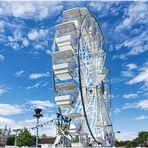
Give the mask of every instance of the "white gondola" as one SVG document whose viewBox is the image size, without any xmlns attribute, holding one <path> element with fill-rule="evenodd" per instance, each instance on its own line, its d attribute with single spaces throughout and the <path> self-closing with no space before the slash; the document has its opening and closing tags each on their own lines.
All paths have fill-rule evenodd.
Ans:
<svg viewBox="0 0 148 148">
<path fill-rule="evenodd" d="M 74 20 L 73 21 L 75 22 L 76 26 L 76 27 L 80 27 L 80 25 L 84 17 L 85 16 L 89 13 L 87 9 L 88 8 L 74 8 L 66 11 L 64 11 L 63 15 L 64 13 L 64 18 L 68 21 Z"/>
<path fill-rule="evenodd" d="M 52 54 L 53 58 L 58 59 L 62 59 L 69 58 L 74 56 L 74 51 L 70 49 L 65 49 L 61 51 L 52 52 L 54 53 Z"/>
<path fill-rule="evenodd" d="M 74 108 L 75 103 L 75 99 L 74 96 L 68 95 L 64 95 L 66 96 L 59 96 L 55 97 L 55 99 L 56 103 L 59 108 L 66 109 L 66 108 L 70 109 Z"/>
<path fill-rule="evenodd" d="M 67 92 L 65 91 L 70 92 L 72 92 L 70 93 L 77 91 L 78 90 L 77 86 L 73 83 L 71 82 L 67 82 L 69 83 L 63 83 L 57 84 L 55 85 L 57 90 L 62 90 L 60 91 Z"/>
<path fill-rule="evenodd" d="M 65 50 L 70 50 L 75 51 L 76 41 L 77 34 L 77 30 L 74 22 L 66 22 L 61 24 L 60 24 L 56 26 L 56 28 L 58 32 L 56 39 L 55 39 L 60 51 L 64 50 L 67 49 Z"/>
<path fill-rule="evenodd" d="M 53 65 L 54 74 L 61 80 L 65 80 L 70 79 L 72 78 L 71 71 L 72 73 L 72 68 L 70 64 L 71 63 L 63 63 L 61 64 Z"/>
<path fill-rule="evenodd" d="M 57 37 L 56 40 L 56 42 L 58 46 L 60 51 L 62 51 L 66 49 L 67 50 L 72 50 L 74 52 L 75 51 L 76 41 L 74 37 L 72 36 L 74 35 L 65 35 L 61 37 Z"/>
<path fill-rule="evenodd" d="M 58 35 L 67 34 L 72 33 L 76 33 L 77 35 L 77 29 L 75 23 L 72 21 L 68 21 L 70 22 L 66 22 L 56 25 L 56 28 Z"/>
</svg>

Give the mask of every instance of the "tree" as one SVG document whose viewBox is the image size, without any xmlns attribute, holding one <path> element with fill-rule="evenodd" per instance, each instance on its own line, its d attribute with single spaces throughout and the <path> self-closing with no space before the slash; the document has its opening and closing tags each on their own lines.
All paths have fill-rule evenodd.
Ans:
<svg viewBox="0 0 148 148">
<path fill-rule="evenodd" d="M 131 141 L 117 141 L 116 139 L 115 143 L 115 147 L 123 147 L 129 143 Z"/>
<path fill-rule="evenodd" d="M 139 132 L 138 137 L 139 138 L 141 142 L 143 142 L 148 139 L 148 132 L 141 131 L 143 132 Z"/>
<path fill-rule="evenodd" d="M 142 147 L 147 146 L 146 142 L 148 141 L 148 132 L 142 131 L 140 133 L 139 131 L 138 137 L 134 139 L 131 141 L 116 141 L 115 144 L 116 147 L 125 147 L 129 148 L 133 147 L 142 146 Z"/>
<path fill-rule="evenodd" d="M 30 146 L 35 144 L 35 138 L 32 136 L 31 135 L 29 131 L 27 131 L 29 130 L 25 128 L 21 130 L 17 138 L 17 146 L 21 147 L 24 146 Z"/>
<path fill-rule="evenodd" d="M 141 131 L 143 132 L 139 132 L 138 137 L 134 139 L 128 143 L 127 143 L 126 147 L 135 147 L 140 146 L 140 145 L 144 147 L 145 143 L 145 142 L 148 138 L 148 132 L 147 132 Z"/>
<path fill-rule="evenodd" d="M 9 146 L 14 145 L 15 141 L 15 136 L 11 136 L 10 138 L 9 136 L 6 142 L 6 145 L 11 145 Z"/>
</svg>

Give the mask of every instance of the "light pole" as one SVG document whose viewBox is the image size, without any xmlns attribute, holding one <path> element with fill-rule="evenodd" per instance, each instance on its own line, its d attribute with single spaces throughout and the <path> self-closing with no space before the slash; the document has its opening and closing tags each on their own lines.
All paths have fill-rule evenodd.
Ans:
<svg viewBox="0 0 148 148">
<path fill-rule="evenodd" d="M 42 109 L 38 108 L 36 108 L 35 110 L 34 108 L 35 114 L 32 116 L 36 117 L 37 121 L 36 126 L 36 148 L 38 148 L 38 130 L 39 118 L 43 116 L 41 113 Z"/>
<path fill-rule="evenodd" d="M 118 131 L 114 133 L 120 134 L 121 132 L 122 131 Z"/>
<path fill-rule="evenodd" d="M 15 129 L 13 130 L 15 133 L 15 147 L 17 147 L 17 141 L 16 143 L 17 137 L 17 133 L 21 130 L 19 129 Z"/>
<path fill-rule="evenodd" d="M 117 139 L 116 138 L 116 134 L 120 134 L 122 132 L 120 131 L 116 131 L 115 133 L 114 131 L 115 139 L 116 141 Z"/>
</svg>

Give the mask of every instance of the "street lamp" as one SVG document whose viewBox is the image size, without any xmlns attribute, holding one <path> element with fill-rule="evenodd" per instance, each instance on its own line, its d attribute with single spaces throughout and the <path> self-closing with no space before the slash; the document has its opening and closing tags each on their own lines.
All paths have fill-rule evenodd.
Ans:
<svg viewBox="0 0 148 148">
<path fill-rule="evenodd" d="M 36 148 L 38 148 L 38 128 L 39 122 L 39 118 L 43 116 L 41 113 L 42 109 L 38 108 L 36 108 L 35 110 L 34 108 L 35 114 L 32 116 L 36 117 L 37 121 L 36 126 Z"/>
<path fill-rule="evenodd" d="M 15 133 L 15 144 L 14 142 L 16 148 L 17 146 L 17 133 L 21 130 L 19 129 L 13 129 L 13 130 Z"/>
<path fill-rule="evenodd" d="M 122 131 L 117 131 L 114 133 L 120 134 L 121 132 Z"/>
</svg>

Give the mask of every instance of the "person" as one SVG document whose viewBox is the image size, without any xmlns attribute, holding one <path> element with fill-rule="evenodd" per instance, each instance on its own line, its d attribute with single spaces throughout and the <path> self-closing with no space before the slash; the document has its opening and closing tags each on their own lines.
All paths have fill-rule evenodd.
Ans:
<svg viewBox="0 0 148 148">
<path fill-rule="evenodd" d="M 58 124 L 57 125 L 59 128 L 60 126 L 63 131 L 67 131 L 69 129 L 71 121 L 71 118 L 67 115 L 62 115 L 61 113 L 57 113 L 57 122 Z"/>
<path fill-rule="evenodd" d="M 61 127 L 63 131 L 67 131 L 70 127 L 71 119 L 68 115 L 61 115 Z"/>
</svg>

